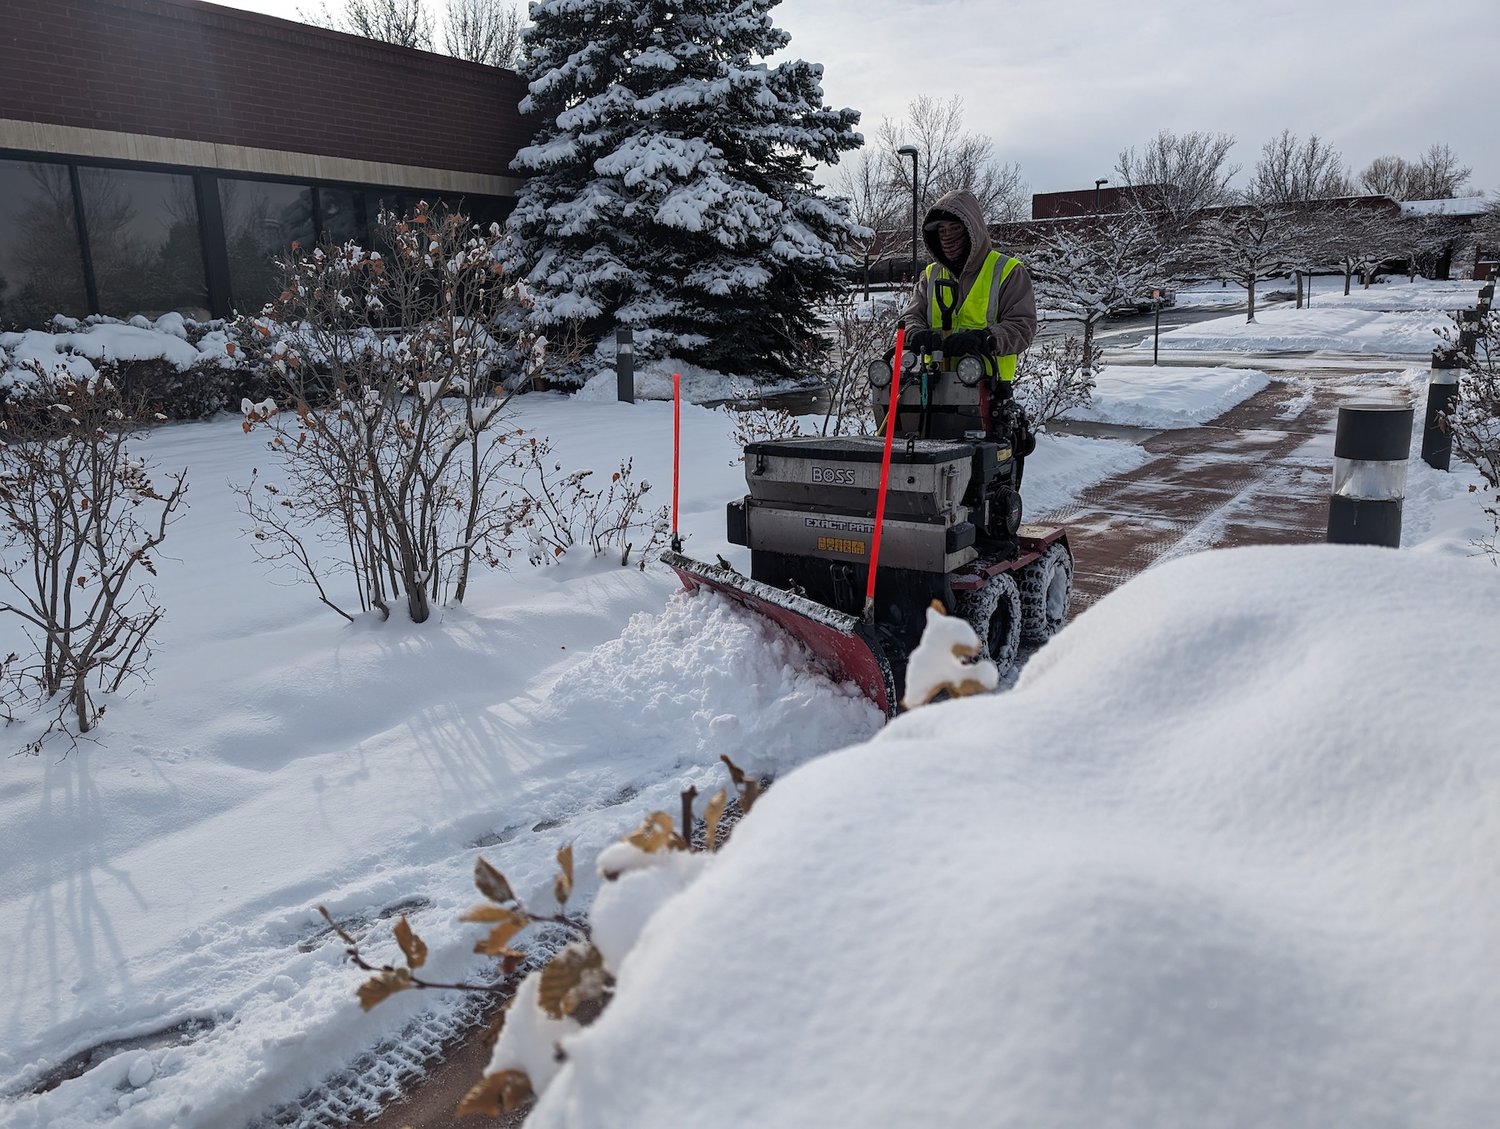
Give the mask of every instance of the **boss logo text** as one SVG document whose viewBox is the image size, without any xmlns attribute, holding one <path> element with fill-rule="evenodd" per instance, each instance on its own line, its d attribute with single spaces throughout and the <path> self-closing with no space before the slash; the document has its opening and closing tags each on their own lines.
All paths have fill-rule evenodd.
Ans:
<svg viewBox="0 0 1500 1129">
<path fill-rule="evenodd" d="M 811 469 L 812 482 L 816 484 L 849 485 L 856 485 L 855 472 L 850 468 L 821 467 L 814 464 Z"/>
</svg>

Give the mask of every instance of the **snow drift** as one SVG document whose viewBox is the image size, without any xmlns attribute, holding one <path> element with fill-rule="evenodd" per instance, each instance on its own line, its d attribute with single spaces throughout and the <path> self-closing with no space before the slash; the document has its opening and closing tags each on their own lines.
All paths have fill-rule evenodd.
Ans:
<svg viewBox="0 0 1500 1129">
<path fill-rule="evenodd" d="M 1034 657 L 1013 693 L 930 706 L 899 719 L 871 741 L 804 765 L 773 788 L 700 880 L 652 919 L 620 969 L 619 994 L 596 1025 L 565 1042 L 568 1060 L 528 1124 L 533 1129 L 640 1124 L 958 1126 L 1467 1126 L 1488 1123 L 1500 1098 L 1500 917 L 1491 894 L 1500 837 L 1499 703 L 1489 683 L 1500 624 L 1500 577 L 1484 562 L 1370 549 L 1316 546 L 1208 552 L 1150 570 L 1101 602 Z"/>
</svg>

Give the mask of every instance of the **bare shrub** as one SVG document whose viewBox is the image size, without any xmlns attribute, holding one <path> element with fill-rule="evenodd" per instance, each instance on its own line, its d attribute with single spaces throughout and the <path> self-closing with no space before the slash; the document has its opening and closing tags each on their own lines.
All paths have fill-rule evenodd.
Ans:
<svg viewBox="0 0 1500 1129">
<path fill-rule="evenodd" d="M 595 557 L 618 550 L 622 567 L 630 562 L 632 551 L 638 549 L 641 566 L 662 546 L 671 532 L 668 506 L 649 512 L 643 502 L 652 485 L 634 478 L 633 458 L 623 461 L 605 485 L 595 486 L 593 470 L 564 471 L 561 464 L 552 460 L 550 442 L 544 437 L 518 438 L 519 442 L 511 465 L 519 472 L 513 479 L 513 491 L 519 496 L 512 503 L 505 521 L 506 534 L 520 534 L 528 541 L 527 557 L 534 566 L 552 563 L 577 546 L 587 546 Z"/>
<path fill-rule="evenodd" d="M 1081 338 L 1070 336 L 1037 341 L 1019 356 L 1014 394 L 1025 408 L 1033 426 L 1042 427 L 1074 408 L 1088 405 L 1103 367 L 1102 350 L 1096 346 L 1085 346 Z"/>
<path fill-rule="evenodd" d="M 1475 330 L 1476 339 L 1472 350 L 1457 350 L 1464 369 L 1457 398 L 1445 421 L 1451 432 L 1454 452 L 1477 468 L 1493 495 L 1494 502 L 1486 508 L 1497 533 L 1479 546 L 1500 564 L 1500 334 L 1493 311 L 1485 310 L 1476 322 L 1455 322 L 1454 329 L 1443 334 L 1449 342 L 1458 342 L 1458 329 L 1466 327 Z"/>
<path fill-rule="evenodd" d="M 57 721 L 86 734 L 103 711 L 93 695 L 117 692 L 129 679 L 143 677 L 149 665 L 149 636 L 163 613 L 142 573 L 155 574 L 154 557 L 186 498 L 186 469 L 154 480 L 151 466 L 131 453 L 129 444 L 146 430 L 115 385 L 103 378 L 79 379 L 60 369 L 52 374 L 33 364 L 33 381 L 14 387 L 0 408 L 0 533 L 5 539 L 0 571 L 9 596 L 0 609 L 19 620 L 34 652 L 6 660 L 12 677 L 44 701 L 60 702 Z"/>
<path fill-rule="evenodd" d="M 736 447 L 741 453 L 729 465 L 736 465 L 743 461 L 743 448 L 751 442 L 774 441 L 800 437 L 805 434 L 800 419 L 785 408 L 756 403 L 742 410 L 731 409 L 732 426 L 731 435 Z"/>
<path fill-rule="evenodd" d="M 821 430 L 822 435 L 860 435 L 873 433 L 874 419 L 869 400 L 870 390 L 867 373 L 870 362 L 881 358 L 893 348 L 897 325 L 903 302 L 891 299 L 864 301 L 849 293 L 840 296 L 828 305 L 825 321 L 832 339 L 831 359 L 833 364 L 827 379 L 828 404 Z"/>
<path fill-rule="evenodd" d="M 498 227 L 482 233 L 461 215 L 422 203 L 404 217 L 383 211 L 374 238 L 388 253 L 368 252 L 356 244 L 319 248 L 285 265 L 284 291 L 257 316 L 236 327 L 252 363 L 274 374 L 272 400 L 242 403 L 246 431 L 265 431 L 285 484 L 254 480 L 236 487 L 264 558 L 290 567 L 315 585 L 323 603 L 350 619 L 352 607 L 389 616 L 393 601 L 404 600 L 412 622 L 425 622 L 435 601 L 462 600 L 474 565 L 500 563 L 509 522 L 501 471 L 517 457 L 501 428 L 507 399 L 501 378 L 508 367 L 516 387 L 541 370 L 546 340 L 500 329 L 528 299 L 522 285 L 506 285 L 493 256 Z M 337 573 L 353 577 L 353 598 L 336 595 L 329 581 Z"/>
</svg>

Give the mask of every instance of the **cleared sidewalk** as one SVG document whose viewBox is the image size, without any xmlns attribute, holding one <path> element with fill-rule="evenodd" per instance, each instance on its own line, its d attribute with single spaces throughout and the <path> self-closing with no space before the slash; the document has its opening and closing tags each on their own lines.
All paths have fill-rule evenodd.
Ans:
<svg viewBox="0 0 1500 1129">
<path fill-rule="evenodd" d="M 1077 503 L 1045 517 L 1067 527 L 1076 558 L 1073 614 L 1077 615 L 1108 592 L 1159 561 L 1210 548 L 1321 542 L 1324 538 L 1332 472 L 1332 446 L 1338 406 L 1360 396 L 1363 382 L 1357 377 L 1314 370 L 1280 375 L 1254 396 L 1204 426 L 1141 434 L 1140 446 L 1155 457 L 1132 472 L 1106 481 L 1086 491 Z M 1390 396 L 1390 385 L 1381 383 L 1379 394 Z"/>
</svg>

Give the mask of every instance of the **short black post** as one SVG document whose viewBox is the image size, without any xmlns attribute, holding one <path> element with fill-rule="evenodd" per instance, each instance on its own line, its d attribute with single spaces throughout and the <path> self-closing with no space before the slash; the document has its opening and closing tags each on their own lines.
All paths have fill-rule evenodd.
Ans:
<svg viewBox="0 0 1500 1129">
<path fill-rule="evenodd" d="M 635 400 L 633 361 L 633 330 L 621 327 L 616 330 L 616 342 L 617 400 L 621 402 L 634 404 Z"/>
<path fill-rule="evenodd" d="M 1479 298 L 1481 305 L 1487 308 L 1493 303 L 1495 284 L 1491 281 L 1481 288 L 1479 292 Z"/>
<path fill-rule="evenodd" d="M 1445 417 L 1459 392 L 1460 359 L 1457 349 L 1440 348 L 1433 351 L 1431 362 L 1431 374 L 1428 388 L 1421 455 L 1424 461 L 1435 469 L 1447 472 L 1450 468 L 1452 437 L 1446 425 Z"/>
<path fill-rule="evenodd" d="M 1159 365 L 1160 312 L 1161 301 L 1159 293 L 1153 291 L 1154 327 L 1153 360 L 1153 366 Z"/>
<path fill-rule="evenodd" d="M 1414 411 L 1411 407 L 1380 403 L 1356 403 L 1339 408 L 1335 442 L 1333 488 L 1329 509 L 1327 542 L 1337 544 L 1369 544 L 1395 548 L 1400 544 L 1402 509 Z"/>
<path fill-rule="evenodd" d="M 1478 341 L 1480 323 L 1482 316 L 1479 310 L 1471 308 L 1458 311 L 1457 319 L 1459 327 L 1457 346 L 1460 353 L 1467 357 L 1472 357 L 1475 353 Z"/>
</svg>

